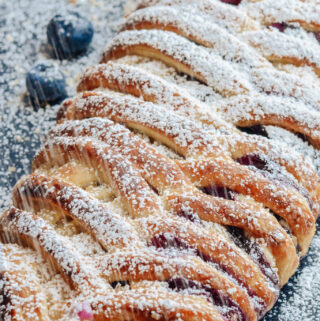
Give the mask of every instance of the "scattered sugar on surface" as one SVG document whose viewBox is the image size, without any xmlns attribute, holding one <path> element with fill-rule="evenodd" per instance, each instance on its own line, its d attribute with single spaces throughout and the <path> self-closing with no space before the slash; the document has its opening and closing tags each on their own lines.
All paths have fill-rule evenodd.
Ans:
<svg viewBox="0 0 320 321">
<path fill-rule="evenodd" d="M 207 49 L 199 46 L 188 40 L 174 33 L 160 30 L 130 30 L 119 33 L 105 49 L 105 56 L 111 55 L 116 48 L 121 47 L 125 50 L 131 46 L 147 46 L 153 48 L 162 54 L 158 56 L 167 56 L 172 57 L 180 63 L 187 66 L 198 79 L 200 79 L 208 85 L 214 88 L 220 93 L 230 95 L 244 93 L 250 91 L 251 87 L 247 80 L 245 75 L 242 75 L 218 55 Z"/>
<path fill-rule="evenodd" d="M 248 15 L 266 24 L 271 24 L 275 22 L 288 22 L 295 21 L 299 20 L 309 22 L 318 22 L 320 15 L 320 10 L 318 6 L 311 5 L 308 3 L 304 3 L 304 1 L 293 1 L 279 0 L 275 2 L 272 0 L 264 0 L 262 1 L 253 2 L 248 4 L 249 1 L 244 1 L 240 6 L 246 11 Z"/>
<path fill-rule="evenodd" d="M 202 0 L 198 1 L 188 0 L 142 0 L 136 2 L 143 7 L 153 5 L 166 5 L 180 8 L 182 7 L 198 14 L 203 15 L 205 19 L 210 20 L 222 27 L 226 29 L 231 33 L 238 33 L 249 29 L 254 29 L 258 27 L 258 25 L 255 21 L 250 19 L 243 11 L 239 10 L 233 6 L 217 1 Z"/>
<path fill-rule="evenodd" d="M 0 28 L 6 35 L 6 42 L 0 43 L 0 54 L 3 71 L 0 71 L 1 93 L 0 104 L 2 129 L 5 134 L 0 142 L 0 150 L 2 154 L 0 174 L 0 208 L 7 206 L 10 202 L 11 189 L 18 177 L 30 171 L 30 162 L 42 136 L 53 123 L 57 107 L 42 109 L 36 112 L 30 107 L 24 108 L 25 72 L 39 59 L 47 58 L 44 52 L 45 32 L 45 26 L 56 11 L 75 7 L 65 1 L 50 2 L 46 0 L 36 4 L 29 0 L 22 2 L 5 2 L 0 0 L 1 8 L 4 12 L 0 21 Z M 313 316 L 319 315 L 320 279 L 318 272 L 320 247 L 320 237 L 318 232 L 314 240 L 309 254 L 302 263 L 305 267 L 297 273 L 286 287 L 285 293 L 281 294 L 279 302 L 275 308 L 266 319 L 284 321 L 313 320 Z M 90 4 L 83 1 L 77 1 L 77 8 L 89 15 L 94 22 L 96 33 L 89 54 L 74 61 L 56 62 L 66 74 L 69 94 L 73 94 L 77 77 L 83 68 L 99 60 L 101 49 L 113 33 L 112 29 L 122 14 L 122 5 L 124 1 L 114 1 L 110 3 L 99 1 L 90 1 Z M 141 65 L 154 70 L 157 75 L 160 70 L 164 77 L 184 87 L 192 94 L 204 101 L 213 101 L 220 97 L 209 88 L 174 72 L 170 72 L 170 68 L 164 67 L 159 63 L 141 59 Z M 271 137 L 279 138 L 303 153 L 314 162 L 320 173 L 320 154 L 292 133 L 268 125 L 267 130 Z M 54 288 L 62 289 L 64 282 L 56 276 L 49 281 L 47 295 L 54 297 Z M 95 244 L 89 242 L 90 246 L 81 249 L 83 255 L 90 255 L 94 253 L 100 253 Z M 113 203 L 114 210 L 122 213 L 121 202 L 117 198 Z M 84 243 L 87 234 L 73 236 L 75 244 L 80 240 Z M 161 144 L 158 149 L 163 153 Z"/>
<path fill-rule="evenodd" d="M 117 60 L 118 63 L 122 63 L 136 66 L 157 76 L 159 76 L 172 83 L 178 85 L 188 92 L 191 95 L 206 103 L 214 103 L 217 99 L 221 99 L 221 95 L 216 92 L 212 88 L 192 79 L 186 75 L 177 73 L 175 69 L 166 65 L 162 62 L 147 58 L 131 55 L 133 56 L 126 56 Z"/>
<path fill-rule="evenodd" d="M 1 14 L 0 23 L 1 34 L 5 34 L 5 39 L 0 41 L 0 130 L 1 134 L 0 145 L 1 158 L 0 163 L 0 209 L 3 209 L 11 203 L 11 190 L 16 181 L 24 174 L 30 172 L 31 161 L 43 135 L 54 123 L 57 106 L 49 107 L 34 112 L 26 96 L 25 77 L 27 71 L 38 61 L 48 59 L 59 67 L 65 74 L 67 81 L 67 90 L 70 97 L 74 94 L 77 81 L 82 71 L 89 65 L 99 61 L 102 49 L 111 38 L 122 19 L 125 0 L 105 2 L 101 0 L 87 1 L 78 1 L 74 4 L 66 0 L 52 1 L 45 0 L 40 3 L 29 0 L 23 1 L 0 1 Z M 92 21 L 95 29 L 95 34 L 87 54 L 73 60 L 60 61 L 50 58 L 46 46 L 46 27 L 49 21 L 56 13 L 68 11 L 78 11 Z"/>
<path fill-rule="evenodd" d="M 179 155 L 174 151 L 168 147 L 160 143 L 156 140 L 152 141 L 150 138 L 150 137 L 143 133 L 142 132 L 134 131 L 135 135 L 136 135 L 154 148 L 161 154 L 171 159 L 183 159 L 183 157 Z"/>
<path fill-rule="evenodd" d="M 320 151 L 312 147 L 309 143 L 304 141 L 293 133 L 281 128 L 274 126 L 265 126 L 267 131 L 270 138 L 276 140 L 280 140 L 285 143 L 289 146 L 293 147 L 296 151 L 300 152 L 305 157 L 315 165 L 318 175 L 320 175 Z"/>
</svg>

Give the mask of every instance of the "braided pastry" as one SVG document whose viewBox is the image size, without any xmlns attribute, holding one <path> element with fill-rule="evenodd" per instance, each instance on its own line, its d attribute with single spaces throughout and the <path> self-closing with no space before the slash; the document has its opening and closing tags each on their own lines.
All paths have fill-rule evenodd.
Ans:
<svg viewBox="0 0 320 321">
<path fill-rule="evenodd" d="M 32 173 L 20 179 L 12 191 L 13 206 L 0 216 L 0 318 L 4 320 L 172 320 L 259 321 L 276 301 L 281 288 L 297 270 L 300 258 L 306 255 L 315 232 L 316 220 L 320 213 L 320 187 L 318 175 L 311 161 L 283 143 L 250 132 L 256 126 L 278 126 L 303 136 L 318 150 L 320 144 L 320 96 L 318 88 L 319 64 L 315 36 L 319 29 L 317 15 L 319 3 L 315 1 L 293 1 L 290 10 L 285 11 L 280 4 L 269 1 L 242 1 L 238 7 L 215 0 L 142 0 L 127 18 L 120 31 L 105 49 L 99 65 L 90 67 L 83 73 L 77 88 L 78 94 L 62 103 L 57 114 L 57 124 L 49 131 L 33 161 Z M 205 89 L 210 97 L 205 101 L 188 89 L 193 85 Z M 307 83 L 299 77 L 301 71 L 311 75 L 312 83 Z M 309 2 L 316 5 L 316 12 L 309 12 Z M 298 32 L 299 40 L 293 37 Z"/>
</svg>

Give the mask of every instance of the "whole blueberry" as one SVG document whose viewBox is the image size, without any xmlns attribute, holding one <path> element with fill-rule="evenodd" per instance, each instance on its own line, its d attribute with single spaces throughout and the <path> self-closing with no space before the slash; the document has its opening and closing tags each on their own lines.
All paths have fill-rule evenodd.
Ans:
<svg viewBox="0 0 320 321">
<path fill-rule="evenodd" d="M 67 97 L 66 88 L 66 83 L 65 78 L 62 72 L 56 66 L 49 62 L 41 62 L 33 67 L 27 74 L 26 81 L 26 86 L 31 98 L 32 103 L 35 105 L 42 106 L 46 104 L 53 104 L 57 103 L 61 101 Z"/>
<path fill-rule="evenodd" d="M 76 12 L 68 12 L 63 15 L 59 14 L 53 17 L 50 21 L 47 27 L 47 34 L 48 42 L 53 48 L 55 56 L 60 59 L 68 58 L 69 59 L 75 57 L 80 54 L 85 52 L 88 48 L 92 40 L 94 32 L 93 26 L 91 22 L 87 19 Z"/>
</svg>

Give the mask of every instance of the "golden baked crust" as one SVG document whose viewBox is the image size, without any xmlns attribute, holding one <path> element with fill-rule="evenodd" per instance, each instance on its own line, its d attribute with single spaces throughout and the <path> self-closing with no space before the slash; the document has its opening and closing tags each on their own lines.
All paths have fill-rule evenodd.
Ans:
<svg viewBox="0 0 320 321">
<path fill-rule="evenodd" d="M 88 68 L 81 77 L 76 96 L 63 102 L 57 114 L 57 123 L 48 133 L 33 162 L 32 173 L 20 179 L 13 190 L 13 207 L 4 212 L 0 218 L 0 289 L 1 296 L 0 317 L 6 320 L 169 320 L 258 321 L 275 304 L 281 288 L 296 271 L 300 258 L 306 254 L 315 232 L 315 222 L 320 213 L 320 186 L 318 176 L 312 164 L 302 155 L 285 145 L 261 136 L 247 134 L 241 128 L 256 125 L 274 125 L 304 135 L 315 148 L 320 147 L 319 86 L 319 59 L 313 47 L 302 53 L 303 46 L 310 43 L 311 32 L 319 32 L 318 11 L 310 13 L 306 2 L 293 0 L 290 13 L 281 10 L 281 4 L 270 1 L 243 1 L 239 8 L 213 0 L 144 0 L 137 4 L 136 10 L 128 16 L 119 33 L 106 48 L 99 65 Z M 199 100 L 176 81 L 143 67 L 142 57 L 152 58 L 155 65 L 160 61 L 169 67 L 174 79 L 179 79 L 181 72 L 188 76 L 185 83 L 197 80 L 206 88 L 210 88 L 217 98 L 211 106 Z M 285 72 L 282 65 L 287 63 L 306 69 L 316 81 L 306 84 L 293 72 Z M 285 29 L 295 23 L 294 28 L 310 37 L 300 40 L 271 26 L 280 22 Z M 48 284 L 56 286 L 57 295 L 50 293 Z M 288 55 L 283 55 L 277 44 L 282 43 Z"/>
</svg>

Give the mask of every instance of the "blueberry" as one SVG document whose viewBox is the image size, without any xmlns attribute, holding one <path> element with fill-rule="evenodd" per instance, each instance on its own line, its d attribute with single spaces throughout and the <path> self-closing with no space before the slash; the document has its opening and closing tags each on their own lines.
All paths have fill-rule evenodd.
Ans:
<svg viewBox="0 0 320 321">
<path fill-rule="evenodd" d="M 49 62 L 43 62 L 36 65 L 27 73 L 26 82 L 27 89 L 30 95 L 33 105 L 42 106 L 48 103 L 51 104 L 57 103 L 67 97 L 66 89 L 66 85 L 65 78 L 63 74 L 56 66 Z"/>
<path fill-rule="evenodd" d="M 88 48 L 92 40 L 94 32 L 93 26 L 91 22 L 76 12 L 69 12 L 64 15 L 59 14 L 53 17 L 50 21 L 47 27 L 47 36 L 48 42 L 53 48 L 55 56 L 60 59 L 68 58 L 69 59 L 75 57 L 80 54 L 84 53 Z"/>
</svg>

